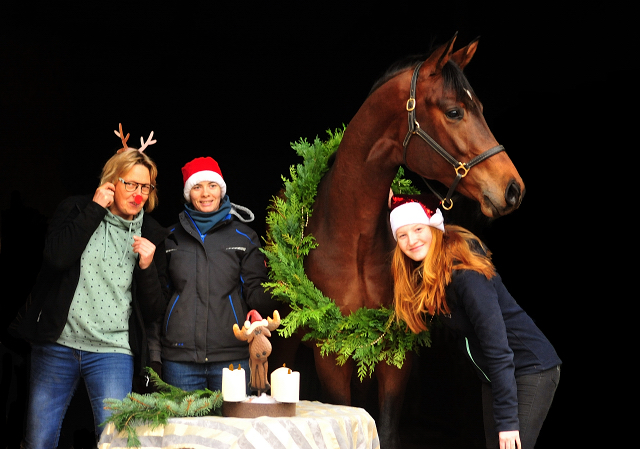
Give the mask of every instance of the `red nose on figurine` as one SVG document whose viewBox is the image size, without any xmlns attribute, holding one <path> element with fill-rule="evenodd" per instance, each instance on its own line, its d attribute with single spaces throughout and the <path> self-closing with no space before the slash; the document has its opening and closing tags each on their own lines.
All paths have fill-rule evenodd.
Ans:
<svg viewBox="0 0 640 449">
<path fill-rule="evenodd" d="M 140 195 L 136 195 L 134 198 L 134 200 L 138 205 L 142 203 L 143 199 L 144 198 Z"/>
</svg>

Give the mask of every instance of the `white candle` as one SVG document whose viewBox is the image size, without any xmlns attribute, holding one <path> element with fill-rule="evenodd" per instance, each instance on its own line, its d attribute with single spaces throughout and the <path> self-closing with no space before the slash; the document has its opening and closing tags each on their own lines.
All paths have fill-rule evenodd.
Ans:
<svg viewBox="0 0 640 449">
<path fill-rule="evenodd" d="M 295 372 L 286 367 L 282 367 L 273 371 L 271 375 L 271 396 L 279 402 L 290 403 L 294 403 L 299 401 L 300 376 L 300 372 Z"/>
<path fill-rule="evenodd" d="M 238 369 L 233 369 L 232 364 L 229 368 L 223 368 L 222 379 L 222 393 L 224 401 L 235 402 L 243 402 L 246 398 L 246 385 L 245 370 L 239 366 Z"/>
</svg>

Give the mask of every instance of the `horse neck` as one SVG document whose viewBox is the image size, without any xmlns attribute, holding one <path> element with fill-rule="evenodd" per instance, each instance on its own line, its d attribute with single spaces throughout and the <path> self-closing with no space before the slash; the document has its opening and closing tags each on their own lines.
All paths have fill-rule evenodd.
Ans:
<svg viewBox="0 0 640 449">
<path fill-rule="evenodd" d="M 409 80 L 404 83 L 400 80 L 383 85 L 366 100 L 347 127 L 333 165 L 324 182 L 324 190 L 318 192 L 319 203 L 326 202 L 335 213 L 329 212 L 330 220 L 371 220 L 371 225 L 376 226 L 375 222 L 386 212 L 389 188 L 402 162 L 402 142 L 407 128 L 403 105 L 408 97 Z M 398 87 L 406 83 L 406 92 Z M 347 214 L 340 216 L 341 211 L 351 211 Z M 338 204 L 344 205 L 336 210 Z"/>
</svg>

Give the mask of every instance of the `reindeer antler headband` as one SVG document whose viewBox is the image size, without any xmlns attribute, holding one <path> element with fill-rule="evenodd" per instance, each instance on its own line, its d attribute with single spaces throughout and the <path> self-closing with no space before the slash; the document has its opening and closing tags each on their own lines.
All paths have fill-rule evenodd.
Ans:
<svg viewBox="0 0 640 449">
<path fill-rule="evenodd" d="M 114 132 L 121 140 L 124 147 L 120 149 L 116 152 L 119 153 L 129 149 L 127 142 L 130 136 L 128 132 L 125 137 L 123 132 L 121 122 L 119 125 L 119 131 L 114 130 Z M 152 130 L 146 142 L 144 141 L 143 137 L 140 138 L 141 144 L 140 148 L 137 150 L 141 153 L 149 146 L 155 144 L 157 140 L 152 140 L 154 132 Z"/>
</svg>

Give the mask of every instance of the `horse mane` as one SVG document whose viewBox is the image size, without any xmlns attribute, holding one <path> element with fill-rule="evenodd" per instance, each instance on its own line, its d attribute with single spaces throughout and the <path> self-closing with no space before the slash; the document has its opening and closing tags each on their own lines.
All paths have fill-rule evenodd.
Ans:
<svg viewBox="0 0 640 449">
<path fill-rule="evenodd" d="M 445 89 L 450 90 L 456 93 L 457 100 L 462 102 L 468 108 L 478 107 L 478 101 L 474 91 L 463 72 L 454 61 L 449 60 L 442 70 L 442 75 Z M 415 67 L 419 63 L 426 60 L 432 52 L 420 55 L 409 55 L 393 63 L 377 81 L 373 85 L 369 93 L 369 96 L 384 84 L 389 81 L 400 73 Z M 473 98 L 468 95 L 471 94 Z"/>
<path fill-rule="evenodd" d="M 373 94 L 377 89 L 400 73 L 410 68 L 414 67 L 419 63 L 425 60 L 429 56 L 419 55 L 409 55 L 394 62 L 384 73 L 379 79 L 375 81 L 368 95 Z"/>
</svg>

